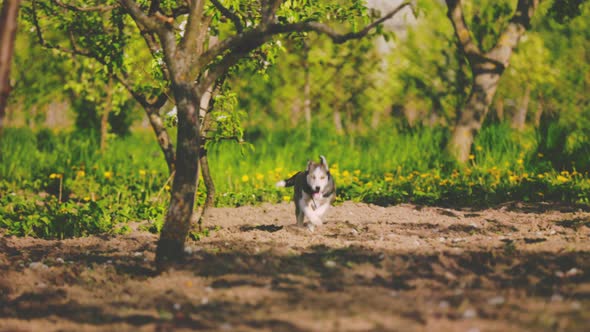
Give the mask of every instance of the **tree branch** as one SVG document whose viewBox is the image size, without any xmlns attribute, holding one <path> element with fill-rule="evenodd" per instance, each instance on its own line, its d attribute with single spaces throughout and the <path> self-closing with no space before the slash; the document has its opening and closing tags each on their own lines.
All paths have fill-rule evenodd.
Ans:
<svg viewBox="0 0 590 332">
<path fill-rule="evenodd" d="M 476 45 L 471 37 L 470 31 L 465 22 L 461 4 L 461 0 L 446 0 L 448 10 L 447 14 L 453 26 L 455 34 L 459 42 L 459 45 L 463 52 L 469 60 L 470 63 L 475 63 L 477 58 L 481 58 L 482 52 L 477 45 Z"/>
<path fill-rule="evenodd" d="M 486 54 L 491 57 L 496 58 L 507 52 L 509 48 L 511 50 L 516 47 L 521 37 L 530 26 L 530 22 L 539 3 L 539 0 L 519 0 L 517 4 L 517 8 L 508 25 L 501 34 L 495 46 Z"/>
<path fill-rule="evenodd" d="M 211 0 L 212 4 L 220 11 L 222 15 L 226 17 L 232 21 L 236 29 L 237 33 L 239 33 L 243 32 L 243 25 L 240 18 L 235 13 L 231 11 L 220 3 L 219 0 Z"/>
<path fill-rule="evenodd" d="M 32 19 L 36 34 L 40 44 L 42 46 L 49 49 L 54 49 L 66 53 L 75 55 L 79 55 L 88 57 L 92 57 L 92 53 L 85 50 L 81 50 L 77 49 L 75 44 L 71 38 L 70 39 L 73 49 L 69 49 L 62 47 L 59 45 L 55 45 L 50 43 L 46 41 L 43 35 L 39 22 L 36 5 L 37 1 L 35 0 L 32 3 Z"/>
<path fill-rule="evenodd" d="M 126 10 L 129 14 L 134 20 L 139 22 L 147 29 L 154 32 L 159 32 L 164 29 L 164 25 L 152 16 L 146 15 L 136 3 L 132 0 L 119 0 L 119 2 Z"/>
<path fill-rule="evenodd" d="M 118 4 L 99 6 L 92 6 L 82 7 L 70 4 L 65 3 L 60 0 L 52 0 L 53 3 L 60 7 L 70 10 L 80 12 L 106 12 L 112 10 L 112 9 L 120 7 Z"/>
<path fill-rule="evenodd" d="M 263 25 L 258 27 L 238 34 L 228 38 L 216 44 L 208 50 L 199 58 L 199 62 L 196 67 L 191 73 L 195 75 L 194 71 L 198 71 L 211 63 L 218 56 L 228 57 L 212 67 L 208 76 L 212 76 L 211 78 L 207 78 L 208 82 L 206 86 L 215 81 L 222 72 L 238 61 L 234 58 L 249 52 L 259 47 L 271 37 L 278 34 L 297 32 L 315 32 L 326 35 L 331 38 L 334 43 L 340 44 L 350 40 L 357 39 L 364 37 L 374 28 L 395 15 L 407 6 L 411 6 L 410 2 L 404 2 L 379 19 L 366 26 L 361 30 L 357 32 L 339 33 L 329 26 L 325 24 L 317 22 L 302 22 L 287 24 L 280 24 L 272 23 L 265 26 Z"/>
<path fill-rule="evenodd" d="M 208 26 L 203 27 L 202 22 L 204 11 L 204 6 L 205 0 L 192 0 L 190 3 L 188 20 L 186 26 L 184 35 L 180 43 L 180 49 L 185 50 L 192 53 L 201 53 L 198 49 L 198 40 L 202 40 L 202 35 L 208 33 L 207 28 Z"/>
</svg>

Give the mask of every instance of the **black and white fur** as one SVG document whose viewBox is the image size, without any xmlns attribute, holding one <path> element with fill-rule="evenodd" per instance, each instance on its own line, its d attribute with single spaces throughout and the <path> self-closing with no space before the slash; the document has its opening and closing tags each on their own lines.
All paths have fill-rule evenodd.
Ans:
<svg viewBox="0 0 590 332">
<path fill-rule="evenodd" d="M 293 199 L 295 203 L 297 224 L 299 226 L 304 226 L 304 216 L 311 222 L 308 225 L 309 230 L 313 231 L 315 227 L 323 224 L 322 218 L 336 198 L 334 180 L 329 171 L 329 168 L 325 157 L 320 155 L 320 163 L 308 161 L 306 170 L 298 172 L 290 178 L 276 183 L 276 187 L 289 187 L 294 186 L 294 194 Z"/>
</svg>

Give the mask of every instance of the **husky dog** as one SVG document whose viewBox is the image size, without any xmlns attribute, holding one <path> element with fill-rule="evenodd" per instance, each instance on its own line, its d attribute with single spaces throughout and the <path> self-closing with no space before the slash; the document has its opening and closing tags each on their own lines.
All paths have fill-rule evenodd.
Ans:
<svg viewBox="0 0 590 332">
<path fill-rule="evenodd" d="M 294 199 L 296 210 L 297 226 L 303 226 L 304 217 L 307 217 L 310 223 L 308 227 L 310 231 L 313 231 L 315 226 L 322 226 L 322 217 L 327 211 L 331 204 L 335 199 L 335 184 L 330 172 L 325 156 L 320 156 L 320 163 L 308 161 L 307 167 L 305 171 L 300 171 L 288 179 L 280 181 L 276 183 L 276 187 L 289 187 L 294 186 Z"/>
</svg>

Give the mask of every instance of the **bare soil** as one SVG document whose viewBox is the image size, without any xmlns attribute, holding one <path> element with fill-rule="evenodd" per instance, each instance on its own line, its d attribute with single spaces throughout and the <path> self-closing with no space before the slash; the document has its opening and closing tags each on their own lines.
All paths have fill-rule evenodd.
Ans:
<svg viewBox="0 0 590 332">
<path fill-rule="evenodd" d="M 159 275 L 152 269 L 157 235 L 137 230 L 126 236 L 77 238 L 60 241 L 9 237 L 0 238 L 0 331 L 175 331 L 190 330 L 225 331 L 589 331 L 590 324 L 590 213 L 577 208 L 551 205 L 514 203 L 484 210 L 465 210 L 407 205 L 385 207 L 347 202 L 330 210 L 326 225 L 312 233 L 294 226 L 294 206 L 287 204 L 213 209 L 207 223 L 221 227 L 202 240 L 188 242 L 186 263 Z"/>
</svg>

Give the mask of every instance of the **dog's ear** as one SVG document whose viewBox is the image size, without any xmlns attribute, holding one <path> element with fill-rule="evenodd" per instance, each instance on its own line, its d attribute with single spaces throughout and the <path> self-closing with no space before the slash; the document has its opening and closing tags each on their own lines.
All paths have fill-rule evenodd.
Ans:
<svg viewBox="0 0 590 332">
<path fill-rule="evenodd" d="M 322 155 L 320 155 L 320 160 L 322 165 L 324 166 L 326 170 L 329 170 L 329 167 L 325 157 Z"/>
<path fill-rule="evenodd" d="M 307 167 L 306 166 L 306 171 L 310 172 L 308 171 L 310 171 L 313 164 L 314 163 L 310 160 L 308 160 Z"/>
</svg>

